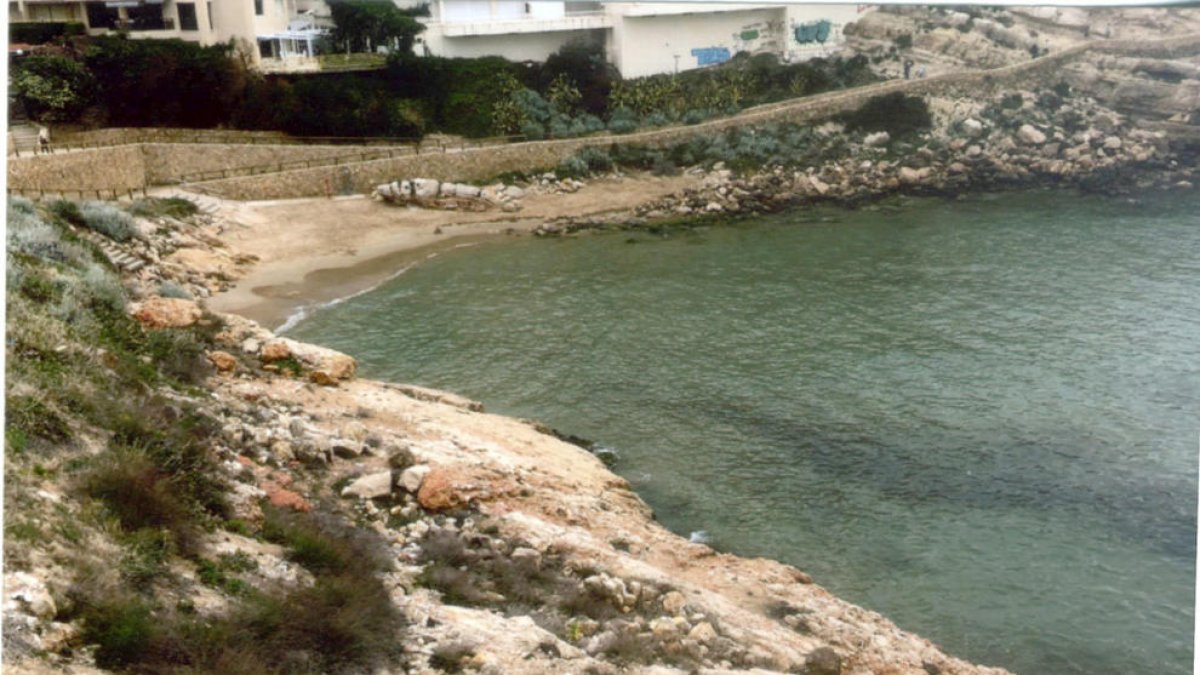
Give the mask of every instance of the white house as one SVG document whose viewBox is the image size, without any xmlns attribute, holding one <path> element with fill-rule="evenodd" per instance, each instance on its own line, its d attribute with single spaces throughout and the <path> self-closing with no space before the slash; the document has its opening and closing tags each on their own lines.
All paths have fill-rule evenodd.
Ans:
<svg viewBox="0 0 1200 675">
<path fill-rule="evenodd" d="M 788 62 L 829 55 L 842 41 L 842 26 L 855 20 L 861 5 L 759 5 L 745 4 L 541 1 L 501 0 L 432 0 L 430 17 L 416 49 L 435 55 L 451 57 L 503 56 L 511 60 L 542 60 L 573 39 L 584 38 L 604 44 L 608 57 L 625 78 L 680 71 L 721 63 L 739 52 L 773 53 Z"/>
<path fill-rule="evenodd" d="M 82 23 L 89 34 L 98 35 L 121 31 L 136 39 L 159 39 L 176 38 L 208 45 L 236 40 L 248 46 L 254 60 L 312 55 L 320 31 L 297 17 L 296 0 L 104 0 L 92 1 L 70 0 L 14 0 L 9 7 L 9 19 L 12 23 L 35 22 L 67 22 Z"/>
</svg>

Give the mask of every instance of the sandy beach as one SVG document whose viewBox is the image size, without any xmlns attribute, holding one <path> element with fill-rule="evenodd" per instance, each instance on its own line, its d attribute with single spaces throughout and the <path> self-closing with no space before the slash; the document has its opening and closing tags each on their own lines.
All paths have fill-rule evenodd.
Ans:
<svg viewBox="0 0 1200 675">
<path fill-rule="evenodd" d="M 547 219 L 619 212 L 695 185 L 701 179 L 687 175 L 663 177 L 642 174 L 593 180 L 576 192 L 567 194 L 531 193 L 521 200 L 522 211 L 504 214 L 498 209 L 475 213 L 393 206 L 364 196 L 261 202 L 220 202 L 220 211 L 230 225 L 221 237 L 235 253 L 258 256 L 258 261 L 230 290 L 212 298 L 209 303 L 213 310 L 243 315 L 275 329 L 300 308 L 314 306 L 368 289 L 432 254 L 486 237 L 526 234 Z"/>
</svg>

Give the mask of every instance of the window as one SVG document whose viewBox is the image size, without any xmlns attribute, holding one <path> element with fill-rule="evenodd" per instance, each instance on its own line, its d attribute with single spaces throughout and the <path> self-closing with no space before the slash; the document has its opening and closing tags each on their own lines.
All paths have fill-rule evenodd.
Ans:
<svg viewBox="0 0 1200 675">
<path fill-rule="evenodd" d="M 254 0 L 255 14 L 261 17 L 264 13 L 264 4 L 263 0 Z"/>
<path fill-rule="evenodd" d="M 118 9 L 106 7 L 103 3 L 97 3 L 87 2 L 86 6 L 88 25 L 92 28 L 106 28 L 111 29 L 115 28 L 119 19 Z"/>
<path fill-rule="evenodd" d="M 207 2 L 207 7 L 208 23 L 210 31 L 214 30 L 213 17 L 213 4 L 211 0 Z"/>
<path fill-rule="evenodd" d="M 195 5 L 194 3 L 177 3 L 177 7 L 180 29 L 186 31 L 198 31 L 198 23 Z"/>
</svg>

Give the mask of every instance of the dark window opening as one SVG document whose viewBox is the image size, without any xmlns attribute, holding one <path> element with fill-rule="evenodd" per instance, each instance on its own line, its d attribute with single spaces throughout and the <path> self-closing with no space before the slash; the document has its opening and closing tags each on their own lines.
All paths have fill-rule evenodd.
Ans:
<svg viewBox="0 0 1200 675">
<path fill-rule="evenodd" d="M 264 5 L 263 0 L 254 0 L 255 14 L 261 17 L 264 13 Z"/>
<path fill-rule="evenodd" d="M 107 7 L 102 3 L 88 2 L 86 8 L 88 25 L 92 28 L 100 28 L 113 29 L 117 27 L 119 19 L 119 13 L 117 8 L 111 8 Z"/>
<path fill-rule="evenodd" d="M 185 31 L 198 31 L 198 23 L 196 9 L 194 3 L 177 3 L 177 8 L 179 20 L 180 28 Z"/>
<path fill-rule="evenodd" d="M 129 30 L 138 31 L 168 30 L 174 28 L 172 21 L 163 17 L 163 5 L 141 5 L 127 8 Z"/>
</svg>

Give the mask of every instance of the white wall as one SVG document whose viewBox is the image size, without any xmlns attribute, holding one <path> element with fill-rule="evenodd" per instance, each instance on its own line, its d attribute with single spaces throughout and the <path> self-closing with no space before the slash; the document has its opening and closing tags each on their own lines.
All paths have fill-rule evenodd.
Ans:
<svg viewBox="0 0 1200 675">
<path fill-rule="evenodd" d="M 786 35 L 785 11 L 783 7 L 715 13 L 636 17 L 626 16 L 614 24 L 610 58 L 624 77 L 637 77 L 666 72 L 683 71 L 712 64 L 741 51 L 756 53 L 767 51 L 778 53 L 784 46 Z"/>
<path fill-rule="evenodd" d="M 788 31 L 787 47 L 783 55 L 786 61 L 799 61 L 831 54 L 844 40 L 842 31 L 845 25 L 854 21 L 861 15 L 857 5 L 788 5 L 787 10 Z M 800 44 L 795 40 L 794 29 L 799 26 L 814 23 L 821 20 L 830 21 L 832 29 L 825 43 L 814 43 Z"/>
<path fill-rule="evenodd" d="M 574 38 L 588 35 L 583 31 L 563 31 L 517 34 L 489 35 L 445 38 L 433 29 L 421 34 L 418 38 L 424 40 L 433 54 L 448 57 L 464 57 L 501 56 L 513 61 L 543 61 L 548 57 Z M 417 53 L 422 53 L 419 44 L 416 49 Z"/>
</svg>

